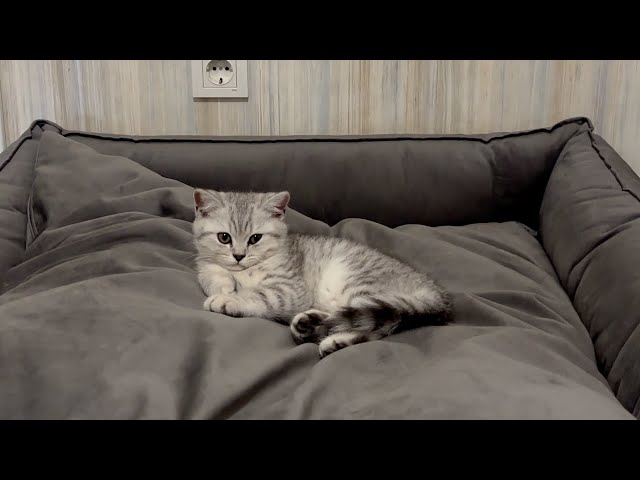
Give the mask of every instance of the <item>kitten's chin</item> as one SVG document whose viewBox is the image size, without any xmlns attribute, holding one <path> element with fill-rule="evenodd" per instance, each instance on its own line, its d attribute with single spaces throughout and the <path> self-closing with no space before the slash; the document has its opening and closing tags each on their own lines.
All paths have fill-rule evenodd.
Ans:
<svg viewBox="0 0 640 480">
<path fill-rule="evenodd" d="M 225 266 L 223 267 L 229 271 L 237 272 L 238 271 L 242 271 L 249 267 L 247 267 L 239 264 L 237 264 L 233 265 Z"/>
</svg>

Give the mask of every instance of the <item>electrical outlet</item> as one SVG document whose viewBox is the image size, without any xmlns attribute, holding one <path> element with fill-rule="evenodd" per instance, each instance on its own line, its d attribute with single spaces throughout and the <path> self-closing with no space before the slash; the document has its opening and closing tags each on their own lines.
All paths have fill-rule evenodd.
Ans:
<svg viewBox="0 0 640 480">
<path fill-rule="evenodd" d="M 191 60 L 193 95 L 194 98 L 244 98 L 248 97 L 247 79 L 247 60 Z"/>
<path fill-rule="evenodd" d="M 206 64 L 205 69 L 206 73 L 204 76 L 204 88 L 210 88 L 217 87 L 232 88 L 237 86 L 237 77 L 235 74 L 235 61 L 223 60 L 211 60 Z"/>
</svg>

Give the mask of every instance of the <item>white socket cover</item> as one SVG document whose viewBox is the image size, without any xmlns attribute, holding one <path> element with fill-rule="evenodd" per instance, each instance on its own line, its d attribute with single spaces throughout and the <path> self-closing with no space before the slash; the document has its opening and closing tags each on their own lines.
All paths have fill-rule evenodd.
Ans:
<svg viewBox="0 0 640 480">
<path fill-rule="evenodd" d="M 244 98 L 248 97 L 247 67 L 247 60 L 191 60 L 193 98 Z"/>
</svg>

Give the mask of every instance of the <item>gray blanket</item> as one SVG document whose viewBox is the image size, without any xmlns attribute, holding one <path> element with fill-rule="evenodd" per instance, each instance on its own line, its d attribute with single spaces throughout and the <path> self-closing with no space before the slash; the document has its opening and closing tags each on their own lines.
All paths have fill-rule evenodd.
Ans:
<svg viewBox="0 0 640 480">
<path fill-rule="evenodd" d="M 597 366 L 592 341 L 534 231 L 515 221 L 488 222 L 432 227 L 408 223 L 391 228 L 370 220 L 348 217 L 331 226 L 292 210 L 286 220 L 293 231 L 324 233 L 359 240 L 433 275 L 454 294 L 458 320 L 451 326 L 415 328 L 378 341 L 350 347 L 320 360 L 315 345 L 296 345 L 286 327 L 260 318 L 233 318 L 201 310 L 204 297 L 193 270 L 192 187 L 160 175 L 128 158 L 101 154 L 87 146 L 49 131 L 40 140 L 28 212 L 27 247 L 23 260 L 6 273 L 0 305 L 0 418 L 254 419 L 634 419 L 618 401 Z"/>
</svg>

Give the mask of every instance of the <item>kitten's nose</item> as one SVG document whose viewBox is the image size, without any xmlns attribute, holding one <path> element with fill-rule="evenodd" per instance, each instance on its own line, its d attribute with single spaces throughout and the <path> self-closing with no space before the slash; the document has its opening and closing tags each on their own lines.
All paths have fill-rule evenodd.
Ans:
<svg viewBox="0 0 640 480">
<path fill-rule="evenodd" d="M 233 254 L 233 257 L 239 262 L 247 255 L 241 255 Z"/>
</svg>

